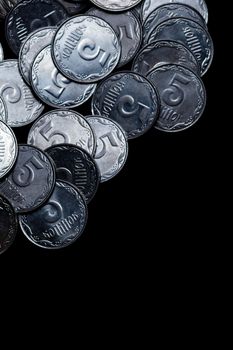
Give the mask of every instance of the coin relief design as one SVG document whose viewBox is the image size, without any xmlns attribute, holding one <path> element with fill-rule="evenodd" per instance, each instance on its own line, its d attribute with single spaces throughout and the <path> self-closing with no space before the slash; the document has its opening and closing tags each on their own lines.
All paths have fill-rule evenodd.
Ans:
<svg viewBox="0 0 233 350">
<path fill-rule="evenodd" d="M 1 178 L 9 172 L 14 164 L 15 163 L 18 152 L 18 148 L 16 138 L 13 132 L 6 124 L 1 121 L 0 122 L 0 178 Z"/>
<path fill-rule="evenodd" d="M 116 11 L 123 11 L 131 8 L 135 6 L 143 0 L 91 0 L 92 3 L 99 7 L 107 10 Z"/>
</svg>

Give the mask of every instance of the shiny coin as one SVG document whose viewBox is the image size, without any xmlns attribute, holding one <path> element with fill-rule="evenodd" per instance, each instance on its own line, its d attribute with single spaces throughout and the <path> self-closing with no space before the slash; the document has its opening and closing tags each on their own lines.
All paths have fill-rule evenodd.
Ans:
<svg viewBox="0 0 233 350">
<path fill-rule="evenodd" d="M 17 60 L 6 60 L 0 63 L 0 95 L 5 102 L 8 114 L 7 120 L 7 124 L 12 127 L 20 127 L 28 124 L 35 120 L 42 112 L 44 108 L 42 104 L 35 98 L 30 89 L 25 83 L 20 74 Z"/>
<path fill-rule="evenodd" d="M 71 184 L 61 181 L 57 181 L 53 192 L 50 198 L 42 207 L 31 213 L 19 216 L 19 220 L 21 228 L 26 237 L 33 243 L 42 248 L 53 249 L 63 248 L 73 243 L 82 233 L 86 225 L 88 213 L 85 201 L 76 188 Z"/>
<path fill-rule="evenodd" d="M 3 50 L 1 43 L 0 44 L 0 61 L 3 61 L 4 57 Z"/>
<path fill-rule="evenodd" d="M 53 163 L 45 153 L 34 147 L 27 145 L 19 145 L 19 153 L 14 168 L 0 184 L 0 194 L 4 195 L 10 202 L 14 208 L 15 212 L 19 213 L 31 211 L 35 209 L 48 199 L 54 187 L 55 181 L 55 171 Z"/>
<path fill-rule="evenodd" d="M 124 11 L 129 9 L 135 6 L 141 2 L 142 0 L 101 0 L 91 0 L 92 3 L 101 8 L 106 10 L 113 11 Z"/>
<path fill-rule="evenodd" d="M 0 255 L 7 250 L 14 241 L 17 232 L 18 224 L 17 217 L 9 201 L 2 196 L 0 196 Z"/>
<path fill-rule="evenodd" d="M 67 143 L 76 145 L 86 150 L 90 155 L 94 154 L 96 145 L 95 138 L 91 127 L 88 121 L 82 116 L 78 113 L 73 111 L 61 110 L 55 110 L 47 113 L 40 117 L 32 126 L 29 132 L 28 139 L 28 144 L 31 144 L 43 150 L 51 146 L 56 144 Z"/>
<path fill-rule="evenodd" d="M 0 96 L 0 120 L 6 123 L 7 123 L 7 112 L 6 105 L 3 99 Z"/>
<path fill-rule="evenodd" d="M 126 133 L 128 138 L 130 139 L 138 137 L 145 133 L 155 122 L 155 121 L 158 116 L 160 102 L 156 91 L 152 84 L 144 77 L 136 73 L 130 72 L 120 72 L 109 77 L 99 85 L 93 97 L 92 104 L 92 113 L 103 117 L 107 117 L 117 122 L 123 128 Z"/>
<path fill-rule="evenodd" d="M 176 65 L 167 65 L 156 68 L 148 74 L 148 79 L 150 79 L 158 89 L 161 99 L 161 108 L 159 117 L 155 125 L 156 128 L 161 130 L 170 132 L 173 131 L 181 131 L 193 125 L 201 116 L 204 110 L 206 102 L 206 95 L 204 86 L 200 78 L 190 70 L 184 67 Z"/>
<path fill-rule="evenodd" d="M 8 173 L 14 164 L 16 160 L 18 149 L 16 138 L 13 132 L 10 127 L 9 127 L 2 121 L 0 121 L 0 178 L 1 178 Z"/>
<path fill-rule="evenodd" d="M 55 36 L 53 46 L 53 55 L 54 61 L 59 71 L 72 80 L 79 82 L 92 82 L 100 80 L 111 72 L 117 65 L 120 57 L 121 51 L 120 45 L 116 34 L 107 22 L 92 16 L 78 16 L 70 19 L 63 23 L 58 30 Z"/>
<path fill-rule="evenodd" d="M 92 127 L 95 133 L 97 140 L 97 147 L 96 152 L 94 158 L 99 168 L 101 176 L 101 182 L 107 181 L 115 176 L 123 167 L 126 161 L 128 153 L 128 145 L 125 133 L 117 123 L 107 118 L 100 117 L 96 116 L 92 116 L 87 118 Z"/>
<path fill-rule="evenodd" d="M 97 190 L 100 180 L 100 176 L 98 168 L 94 160 L 87 152 L 77 146 L 66 144 L 59 145 L 53 146 L 46 150 L 46 153 L 53 159 L 56 169 L 56 176 L 57 180 L 64 180 L 75 185 L 82 193 L 88 204 L 94 196 Z"/>
</svg>

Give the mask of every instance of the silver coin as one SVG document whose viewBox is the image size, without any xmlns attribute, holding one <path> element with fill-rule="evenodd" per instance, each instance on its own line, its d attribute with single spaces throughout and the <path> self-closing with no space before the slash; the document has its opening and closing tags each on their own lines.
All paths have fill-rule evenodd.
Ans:
<svg viewBox="0 0 233 350">
<path fill-rule="evenodd" d="M 98 116 L 90 116 L 88 120 L 94 131 L 96 136 L 97 142 L 97 146 L 94 158 L 99 168 L 101 176 L 101 183 L 109 180 L 119 173 L 119 172 L 123 167 L 126 161 L 128 154 L 128 145 L 125 133 L 117 123 L 107 118 L 102 117 Z"/>
<path fill-rule="evenodd" d="M 3 61 L 4 57 L 3 50 L 1 43 L 0 44 L 0 62 Z"/>
<path fill-rule="evenodd" d="M 18 152 L 18 148 L 16 138 L 13 132 L 10 127 L 9 127 L 2 121 L 0 121 L 0 178 L 1 178 L 9 172 L 14 164 L 15 163 Z"/>
<path fill-rule="evenodd" d="M 6 123 L 7 123 L 7 112 L 6 105 L 3 99 L 0 96 L 0 120 Z"/>
<path fill-rule="evenodd" d="M 110 73 L 117 65 L 120 57 L 121 51 L 120 45 L 116 34 L 107 22 L 93 16 L 76 16 L 64 22 L 58 30 L 55 36 L 53 44 L 53 59 L 59 71 L 72 80 L 79 82 L 84 82 L 91 83 L 100 80 Z"/>
<path fill-rule="evenodd" d="M 79 1 L 61 0 L 56 0 L 58 1 L 64 6 L 68 14 L 72 16 L 79 14 L 86 10 L 87 6 L 88 6 L 88 2 L 85 0 L 85 2 L 83 1 Z"/>
<path fill-rule="evenodd" d="M 14 127 L 20 127 L 28 124 L 35 120 L 43 111 L 44 107 L 34 96 L 29 88 L 24 81 L 19 71 L 18 60 L 6 60 L 0 63 L 0 95 L 3 99 L 6 105 L 7 110 L 8 114 L 7 122 L 9 126 Z"/>
<path fill-rule="evenodd" d="M 200 78 L 190 70 L 184 67 L 176 65 L 166 65 L 159 67 L 149 73 L 147 77 L 151 80 L 158 89 L 161 100 L 161 104 L 160 115 L 156 122 L 155 127 L 160 130 L 170 132 L 181 131 L 190 127 L 200 118 L 204 110 L 206 102 L 206 95 L 204 86 Z"/>
<path fill-rule="evenodd" d="M 94 134 L 90 125 L 88 121 L 78 113 L 73 111 L 63 110 L 55 110 L 47 113 L 40 117 L 32 126 L 29 132 L 28 139 L 27 143 L 33 145 L 43 150 L 51 146 L 56 144 L 67 143 L 76 145 L 86 150 L 89 154 L 93 155 L 95 151 L 96 145 Z"/>
<path fill-rule="evenodd" d="M 30 76 L 32 64 L 35 58 L 40 51 L 45 47 L 51 43 L 56 31 L 56 27 L 46 27 L 37 30 L 32 33 L 26 38 L 21 47 L 19 54 L 19 66 L 21 74 L 28 84 L 30 84 Z"/>
<path fill-rule="evenodd" d="M 106 10 L 113 11 L 124 11 L 129 9 L 135 6 L 141 2 L 143 0 L 91 0 L 92 3 L 101 8 Z"/>
</svg>

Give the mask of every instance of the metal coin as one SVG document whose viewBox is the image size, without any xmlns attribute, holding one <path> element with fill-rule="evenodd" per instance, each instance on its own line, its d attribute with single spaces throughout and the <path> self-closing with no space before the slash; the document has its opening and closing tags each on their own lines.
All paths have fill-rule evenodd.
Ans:
<svg viewBox="0 0 233 350">
<path fill-rule="evenodd" d="M 155 127 L 160 130 L 170 132 L 181 131 L 190 127 L 200 118 L 204 110 L 206 102 L 206 95 L 204 86 L 200 78 L 190 70 L 184 67 L 176 65 L 165 65 L 155 69 L 148 74 L 148 77 L 158 89 L 161 99 L 161 108 L 159 117 L 156 122 Z"/>
<path fill-rule="evenodd" d="M 85 2 L 83 1 L 76 1 L 60 0 L 56 0 L 58 1 L 63 5 L 69 15 L 71 15 L 71 16 L 79 14 L 86 10 L 86 9 L 88 6 L 88 2 L 85 0 Z"/>
<path fill-rule="evenodd" d="M 54 249 L 62 248 L 74 243 L 75 240 L 80 237 L 84 230 L 87 220 L 88 213 L 85 201 L 77 189 L 72 185 L 62 181 L 57 181 L 53 192 L 50 198 L 42 207 L 31 213 L 19 216 L 19 220 L 21 228 L 26 237 L 33 243 L 41 248 Z"/>
<path fill-rule="evenodd" d="M 11 205 L 8 201 L 8 200 L 1 196 L 0 197 L 0 255 L 7 250 L 14 241 L 17 232 L 18 224 L 17 217 Z"/>
<path fill-rule="evenodd" d="M 117 65 L 120 57 L 121 51 L 120 45 L 116 34 L 107 22 L 93 16 L 76 16 L 63 23 L 58 30 L 55 36 L 53 44 L 53 59 L 59 71 L 72 80 L 79 82 L 84 82 L 91 83 L 100 80 L 110 73 Z"/>
<path fill-rule="evenodd" d="M 55 171 L 53 163 L 45 153 L 35 147 L 28 145 L 19 145 L 18 157 L 13 169 L 0 184 L 0 194 L 3 194 L 10 202 L 14 208 L 15 212 L 20 213 L 31 211 L 43 204 L 49 197 L 54 187 L 55 181 Z"/>
<path fill-rule="evenodd" d="M 0 96 L 0 120 L 6 123 L 7 123 L 7 112 L 6 105 L 3 99 Z"/>
<path fill-rule="evenodd" d="M 99 168 L 101 176 L 101 183 L 109 180 L 119 173 L 119 172 L 123 167 L 126 161 L 128 153 L 128 145 L 125 133 L 117 123 L 107 118 L 96 116 L 89 116 L 88 120 L 92 127 L 95 133 L 97 140 L 97 147 L 96 152 L 94 158 Z"/>
<path fill-rule="evenodd" d="M 80 148 L 76 146 L 67 144 L 62 144 L 60 145 L 53 146 L 46 150 L 46 151 L 53 160 L 55 164 L 56 170 L 56 176 L 57 180 L 64 180 L 76 186 L 80 190 L 88 204 L 94 196 L 97 190 L 100 180 L 100 174 L 97 166 L 94 160 L 87 152 Z"/>
<path fill-rule="evenodd" d="M 160 102 L 156 91 L 152 84 L 144 77 L 136 73 L 130 72 L 119 72 L 109 77 L 99 85 L 92 99 L 92 113 L 103 117 L 107 117 L 121 125 L 128 137 L 130 139 L 138 137 L 145 133 L 155 122 L 158 116 Z"/>
<path fill-rule="evenodd" d="M 3 50 L 1 43 L 0 44 L 0 61 L 3 61 L 4 57 Z"/>
<path fill-rule="evenodd" d="M 94 134 L 90 125 L 88 121 L 82 116 L 78 113 L 73 111 L 63 110 L 55 110 L 47 113 L 40 117 L 32 126 L 29 132 L 28 139 L 27 143 L 33 145 L 43 150 L 51 146 L 56 144 L 67 143 L 76 145 L 86 150 L 89 154 L 93 155 L 95 151 L 96 145 Z"/>
<path fill-rule="evenodd" d="M 0 179 L 4 176 L 10 171 L 16 160 L 18 149 L 16 138 L 13 132 L 10 127 L 9 127 L 2 121 L 0 121 Z"/>
<path fill-rule="evenodd" d="M 19 71 L 18 60 L 6 60 L 0 63 L 0 95 L 5 102 L 8 113 L 8 117 L 7 122 L 9 126 L 14 127 L 20 127 L 28 124 L 35 120 L 42 112 L 45 107 L 35 98 L 30 89 L 25 83 Z"/>
<path fill-rule="evenodd" d="M 134 71 L 142 74 L 143 75 L 147 75 L 149 71 L 158 67 L 165 64 L 176 64 L 181 65 L 188 68 L 192 70 L 200 76 L 200 69 L 197 61 L 195 57 L 188 48 L 177 42 L 173 41 L 157 41 L 147 45 L 138 53 L 133 62 L 132 69 Z"/>
<path fill-rule="evenodd" d="M 53 38 L 56 30 L 56 27 L 45 27 L 47 28 L 42 28 L 35 31 L 28 36 L 23 43 L 20 50 L 19 55 L 19 66 L 21 74 L 28 84 L 30 84 L 30 76 L 31 72 L 32 64 L 35 58 L 42 49 L 48 45 L 51 44 Z"/>
<path fill-rule="evenodd" d="M 129 9 L 135 6 L 141 2 L 142 0 L 101 0 L 91 0 L 92 3 L 101 8 L 106 10 L 113 11 L 124 11 Z"/>
<path fill-rule="evenodd" d="M 93 15 L 104 20 L 110 24 L 116 33 L 118 37 L 121 47 L 121 54 L 119 62 L 118 67 L 122 66 L 128 63 L 133 58 L 135 54 L 138 50 L 141 43 L 142 35 L 141 26 L 139 20 L 135 17 L 133 13 L 129 11 L 121 13 L 112 13 L 106 12 L 102 10 L 94 8 L 92 8 L 88 11 L 88 15 Z"/>
<path fill-rule="evenodd" d="M 0 3 L 0 20 L 5 18 L 7 14 L 20 0 L 1 0 Z"/>
</svg>

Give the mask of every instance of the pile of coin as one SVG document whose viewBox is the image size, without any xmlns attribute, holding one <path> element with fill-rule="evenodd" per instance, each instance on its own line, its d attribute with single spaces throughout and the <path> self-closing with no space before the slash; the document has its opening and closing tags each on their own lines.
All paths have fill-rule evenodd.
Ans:
<svg viewBox="0 0 233 350">
<path fill-rule="evenodd" d="M 5 36 L 13 58 L 4 60 L 3 48 L 0 43 L 0 253 L 4 252 L 12 243 L 20 225 L 21 230 L 30 241 L 40 247 L 52 249 L 61 248 L 73 243 L 83 233 L 87 220 L 87 206 L 97 191 L 99 184 L 112 178 L 124 167 L 128 153 L 128 140 L 141 136 L 153 127 L 166 132 L 182 131 L 193 125 L 203 113 L 206 101 L 206 92 L 201 78 L 209 69 L 213 56 L 213 44 L 207 28 L 208 12 L 205 0 L 90 0 L 23 0 L 7 2 L 14 5 L 5 19 Z M 19 144 L 12 129 L 30 125 L 26 144 Z M 91 111 L 84 116 L 79 109 L 84 104 Z M 1 8 L 6 8 L 5 1 L 1 1 L 0 14 L 5 17 Z"/>
</svg>

